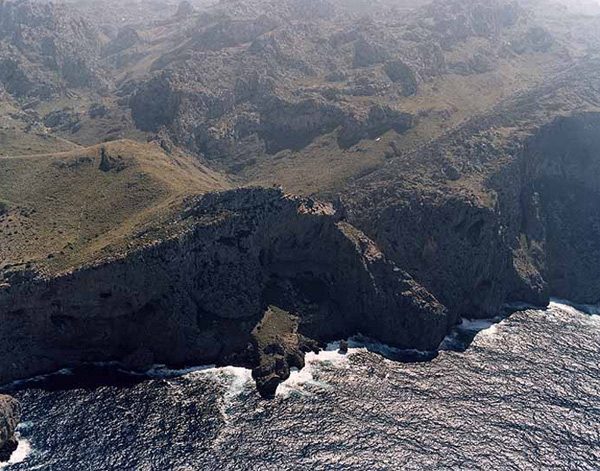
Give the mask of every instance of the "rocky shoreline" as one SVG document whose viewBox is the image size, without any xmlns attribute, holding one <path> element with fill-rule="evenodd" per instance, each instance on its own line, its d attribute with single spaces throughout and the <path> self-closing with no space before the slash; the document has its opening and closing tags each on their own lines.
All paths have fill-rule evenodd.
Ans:
<svg viewBox="0 0 600 471">
<path fill-rule="evenodd" d="M 372 5 L 370 16 L 329 0 L 220 2 L 198 11 L 198 5 L 166 3 L 140 21 L 122 24 L 131 5 L 119 5 L 119 12 L 92 21 L 88 7 L 0 0 L 0 97 L 7 108 L 0 113 L 0 131 L 12 139 L 0 155 L 37 155 L 31 161 L 73 148 L 73 160 L 51 163 L 65 172 L 48 178 L 53 191 L 33 190 L 24 198 L 22 188 L 49 171 L 41 163 L 34 173 L 12 173 L 4 181 L 19 182 L 0 194 L 0 247 L 12 243 L 0 258 L 0 385 L 86 363 L 119 362 L 128 369 L 144 373 L 156 362 L 176 367 L 209 363 L 250 367 L 260 395 L 271 398 L 293 368 L 304 368 L 306 353 L 359 333 L 397 348 L 433 351 L 461 318 L 496 317 L 506 304 L 521 302 L 544 308 L 552 295 L 586 305 L 600 302 L 600 64 L 595 23 L 580 30 L 577 14 L 565 28 L 536 14 L 542 8 L 510 1 L 440 0 L 402 12 L 393 5 Z M 17 401 L 0 395 L 0 462 L 8 460 L 16 445 L 14 433 L 22 412 Z M 120 151 L 141 140 L 160 144 L 162 159 L 150 157 L 128 167 Z M 60 201 L 74 194 L 80 223 L 72 216 L 60 218 L 48 201 Z M 78 154 L 87 145 L 123 140 L 112 154 L 102 147 L 97 158 Z M 121 190 L 114 199 L 104 199 L 113 189 L 101 183 L 87 195 L 88 182 L 99 182 L 95 170 Z M 54 249 L 40 252 L 39 222 L 49 222 L 46 241 Z M 76 188 L 63 176 L 82 177 L 82 166 L 89 179 Z M 123 205 L 120 217 L 91 221 Z M 315 197 L 291 196 L 278 189 L 281 183 L 295 192 Z M 236 184 L 246 188 L 204 194 Z M 139 147 L 133 157 L 150 152 Z"/>
<path fill-rule="evenodd" d="M 351 190 L 335 205 L 288 195 L 277 189 L 250 188 L 207 194 L 189 199 L 177 222 L 184 229 L 176 236 L 117 258 L 49 278 L 26 272 L 5 273 L 0 289 L 0 320 L 3 326 L 0 347 L 0 384 L 90 362 L 117 361 L 134 370 L 145 371 L 155 362 L 176 366 L 210 363 L 251 367 L 259 392 L 265 397 L 272 397 L 280 383 L 289 377 L 291 367 L 303 368 L 305 352 L 318 350 L 329 340 L 349 337 L 359 332 L 389 345 L 405 349 L 434 350 L 462 315 L 474 318 L 495 316 L 506 302 L 523 301 L 545 308 L 551 294 L 585 304 L 597 304 L 600 291 L 599 204 L 600 161 L 593 150 L 599 148 L 600 112 L 585 112 L 548 120 L 519 143 L 510 160 L 496 161 L 479 187 L 449 189 L 398 179 L 386 186 L 384 176 L 376 174 L 376 190 L 363 180 L 360 200 Z M 0 399 L 0 458 L 8 458 L 15 447 L 14 431 L 21 413 L 17 402 L 3 395 Z M 470 129 L 472 136 L 483 131 Z"/>
</svg>

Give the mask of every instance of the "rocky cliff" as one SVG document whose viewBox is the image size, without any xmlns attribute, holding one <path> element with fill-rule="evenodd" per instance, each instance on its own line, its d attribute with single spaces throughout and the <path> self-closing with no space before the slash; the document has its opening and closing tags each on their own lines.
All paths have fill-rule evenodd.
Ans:
<svg viewBox="0 0 600 471">
<path fill-rule="evenodd" d="M 0 312 L 2 327 L 0 382 L 27 377 L 79 362 L 121 360 L 140 351 L 151 352 L 154 361 L 171 364 L 238 363 L 255 367 L 257 381 L 267 394 L 289 374 L 289 366 L 299 366 L 303 353 L 325 341 L 362 332 L 389 343 L 404 348 L 435 349 L 450 326 L 446 309 L 413 279 L 389 261 L 366 236 L 352 226 L 337 220 L 332 208 L 309 200 L 287 197 L 275 190 L 250 189 L 207 195 L 189 203 L 182 220 L 189 228 L 184 234 L 116 260 L 47 279 L 25 279 L 13 276 L 0 290 Z M 287 319 L 271 328 L 264 315 L 274 307 Z"/>
<path fill-rule="evenodd" d="M 381 170 L 363 179 L 346 193 L 349 220 L 372 238 L 390 259 L 413 276 L 456 316 L 487 317 L 496 315 L 506 303 L 522 302 L 545 307 L 550 295 L 564 297 L 580 303 L 600 302 L 600 282 L 598 270 L 598 217 L 600 209 L 598 185 L 600 157 L 598 139 L 600 132 L 600 88 L 596 75 L 598 61 L 588 61 L 550 84 L 519 96 L 408 155 L 399 157 Z"/>
<path fill-rule="evenodd" d="M 534 264 L 547 284 L 547 290 L 557 297 L 575 300 L 583 304 L 597 304 L 600 300 L 600 245 L 600 204 L 600 113 L 584 113 L 568 117 L 561 117 L 540 129 L 528 142 L 522 159 L 522 172 L 530 183 L 523 189 L 522 196 L 523 211 L 522 230 L 526 237 L 524 244 L 529 250 Z"/>
<path fill-rule="evenodd" d="M 289 374 L 291 367 L 303 367 L 303 355 L 326 341 L 361 333 L 397 347 L 434 350 L 460 317 L 488 317 L 497 315 L 508 302 L 526 302 L 544 307 L 552 294 L 586 304 L 600 301 L 599 251 L 600 189 L 600 110 L 555 117 L 519 106 L 531 100 L 531 93 L 432 144 L 418 154 L 401 157 L 385 169 L 361 181 L 342 197 L 343 206 L 334 207 L 308 198 L 290 197 L 275 189 L 244 189 L 188 198 L 184 208 L 168 225 L 181 228 L 170 239 L 67 273 L 44 277 L 26 272 L 7 272 L 0 288 L 1 352 L 0 383 L 86 362 L 116 360 L 138 369 L 156 362 L 179 365 L 209 363 L 251 366 L 260 391 L 268 397 Z M 501 142 L 492 131 L 518 123 L 530 132 Z M 428 172 L 397 172 L 417 156 Z M 557 88 L 543 91 L 553 97 Z"/>
<path fill-rule="evenodd" d="M 139 370 L 154 362 L 173 364 L 234 363 L 252 367 L 260 390 L 267 396 L 320 343 L 360 332 L 401 348 L 435 349 L 459 317 L 493 317 L 512 301 L 545 306 L 551 294 L 590 304 L 600 300 L 599 246 L 600 90 L 596 19 L 574 18 L 540 2 L 456 0 L 398 11 L 395 4 L 364 5 L 367 14 L 337 1 L 228 1 L 196 9 L 162 6 L 147 21 L 97 26 L 59 5 L 0 0 L 0 112 L 2 136 L 18 142 L 7 154 L 34 153 L 31 141 L 68 145 L 69 155 L 2 158 L 12 178 L 0 185 L 1 254 L 7 265 L 0 270 L 0 383 L 84 362 L 117 360 Z M 208 168 L 234 172 L 234 184 L 285 182 L 301 194 L 316 194 L 337 207 L 270 189 L 247 189 L 192 197 L 188 195 L 230 186 Z M 88 156 L 79 144 L 115 139 L 125 133 L 138 140 L 155 140 L 165 152 L 137 145 L 139 165 L 127 165 L 126 143 L 104 144 Z M 133 201 L 150 214 L 126 211 Z"/>
</svg>

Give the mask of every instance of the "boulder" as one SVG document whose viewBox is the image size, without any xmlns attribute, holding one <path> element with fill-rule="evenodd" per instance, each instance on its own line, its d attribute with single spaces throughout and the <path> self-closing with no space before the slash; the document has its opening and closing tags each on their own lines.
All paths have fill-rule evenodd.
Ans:
<svg viewBox="0 0 600 471">
<path fill-rule="evenodd" d="M 363 38 L 360 38 L 355 44 L 353 65 L 355 68 L 368 67 L 384 62 L 388 59 L 389 54 L 381 45 L 369 42 Z"/>
</svg>

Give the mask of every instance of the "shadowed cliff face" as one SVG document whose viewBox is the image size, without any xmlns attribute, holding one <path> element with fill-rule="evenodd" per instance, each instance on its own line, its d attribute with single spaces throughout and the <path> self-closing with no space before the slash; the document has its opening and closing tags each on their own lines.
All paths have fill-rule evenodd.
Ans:
<svg viewBox="0 0 600 471">
<path fill-rule="evenodd" d="M 457 196 L 415 191 L 404 191 L 395 196 L 397 203 L 389 205 L 385 204 L 371 221 L 363 220 L 353 222 L 370 228 L 366 231 L 382 246 L 386 254 L 405 270 L 410 273 L 448 307 L 454 320 L 460 315 L 475 317 L 492 317 L 496 315 L 505 301 L 506 291 L 506 279 L 511 269 L 510 254 L 501 230 L 501 222 L 494 208 L 485 207 L 475 200 Z"/>
<path fill-rule="evenodd" d="M 600 298 L 600 192 L 600 114 L 590 112 L 557 118 L 533 131 L 531 136 L 515 143 L 519 150 L 510 155 L 487 146 L 486 158 L 492 162 L 483 185 L 471 183 L 467 193 L 447 185 L 406 180 L 401 177 L 389 184 L 376 186 L 370 191 L 360 190 L 360 199 L 352 201 L 350 220 L 376 241 L 389 258 L 411 275 L 449 309 L 449 317 L 493 317 L 506 303 L 524 302 L 540 306 L 547 305 L 550 294 L 582 303 L 597 303 Z M 451 148 L 458 155 L 462 148 Z"/>
<path fill-rule="evenodd" d="M 191 205 L 184 218 L 194 226 L 186 235 L 131 254 L 126 258 L 51 279 L 14 283 L 0 288 L 0 312 L 3 327 L 0 383 L 87 361 L 121 360 L 138 351 L 151 352 L 150 360 L 169 364 L 234 363 L 263 367 L 255 377 L 270 377 L 269 392 L 289 374 L 289 364 L 301 366 L 302 353 L 320 341 L 362 332 L 398 346 L 434 350 L 449 328 L 445 309 L 429 293 L 391 263 L 366 236 L 348 224 L 336 222 L 332 209 L 309 200 L 289 198 L 274 190 L 247 190 L 207 195 Z M 253 333 L 272 303 L 285 300 L 285 325 L 297 326 L 283 331 L 274 330 L 271 341 L 264 344 Z"/>
<path fill-rule="evenodd" d="M 523 171 L 529 183 L 523 193 L 523 232 L 526 236 L 528 248 L 544 252 L 544 257 L 537 262 L 537 267 L 547 283 L 552 294 L 583 303 L 597 303 L 600 299 L 600 248 L 598 244 L 600 240 L 600 113 L 585 113 L 570 117 L 560 118 L 540 130 L 528 143 L 523 159 Z"/>
</svg>

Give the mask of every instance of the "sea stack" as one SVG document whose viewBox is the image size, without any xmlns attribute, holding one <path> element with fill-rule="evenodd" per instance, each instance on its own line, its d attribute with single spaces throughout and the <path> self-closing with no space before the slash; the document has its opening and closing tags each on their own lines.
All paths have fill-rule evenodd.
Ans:
<svg viewBox="0 0 600 471">
<path fill-rule="evenodd" d="M 21 418 L 21 407 L 18 401 L 11 397 L 10 396 L 0 395 L 0 462 L 7 461 L 9 460 L 11 455 L 17 448 L 17 441 L 14 435 L 17 426 Z"/>
</svg>

